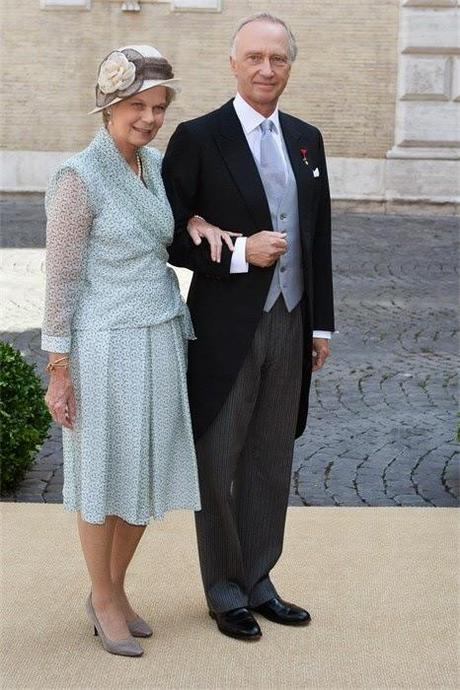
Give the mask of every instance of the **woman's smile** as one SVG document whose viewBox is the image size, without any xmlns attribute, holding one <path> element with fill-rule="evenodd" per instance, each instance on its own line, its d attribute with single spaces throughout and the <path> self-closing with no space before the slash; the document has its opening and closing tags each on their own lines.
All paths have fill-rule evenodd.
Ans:
<svg viewBox="0 0 460 690">
<path fill-rule="evenodd" d="M 149 129 L 140 127 L 133 125 L 132 124 L 132 129 L 136 130 L 135 131 L 145 135 L 149 135 L 153 133 L 154 131 L 154 129 L 153 128 Z"/>
</svg>

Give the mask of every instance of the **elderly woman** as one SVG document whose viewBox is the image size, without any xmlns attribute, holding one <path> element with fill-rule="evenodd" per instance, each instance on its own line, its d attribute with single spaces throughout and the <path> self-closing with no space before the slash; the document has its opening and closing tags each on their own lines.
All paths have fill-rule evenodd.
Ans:
<svg viewBox="0 0 460 690">
<path fill-rule="evenodd" d="M 64 478 L 64 508 L 76 511 L 80 538 L 91 581 L 91 591 L 86 604 L 88 615 L 106 651 L 116 654 L 139 657 L 144 651 L 135 637 L 149 637 L 153 630 L 131 607 L 124 588 L 126 570 L 150 518 L 161 518 L 169 509 L 200 509 L 196 463 L 186 388 L 186 341 L 194 337 L 189 313 L 180 295 L 177 277 L 166 261 L 174 229 L 173 216 L 162 184 L 160 151 L 146 147 L 162 126 L 167 108 L 179 88 L 169 63 L 151 46 L 128 46 L 112 52 L 99 67 L 94 114 L 102 111 L 104 125 L 86 149 L 66 161 L 52 178 L 46 198 L 47 220 L 47 286 L 42 348 L 48 351 L 50 380 L 46 400 L 55 421 L 63 426 Z M 205 235 L 212 244 L 213 258 L 217 261 L 221 238 L 232 246 L 230 236 L 195 218 L 190 229 L 196 243 Z"/>
</svg>

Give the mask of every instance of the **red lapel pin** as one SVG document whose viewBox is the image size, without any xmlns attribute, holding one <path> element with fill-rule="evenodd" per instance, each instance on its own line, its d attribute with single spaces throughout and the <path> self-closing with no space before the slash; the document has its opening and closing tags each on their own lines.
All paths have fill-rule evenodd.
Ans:
<svg viewBox="0 0 460 690">
<path fill-rule="evenodd" d="M 301 148 L 300 150 L 302 157 L 303 162 L 308 166 L 309 164 L 307 159 L 308 149 L 304 148 Z"/>
</svg>

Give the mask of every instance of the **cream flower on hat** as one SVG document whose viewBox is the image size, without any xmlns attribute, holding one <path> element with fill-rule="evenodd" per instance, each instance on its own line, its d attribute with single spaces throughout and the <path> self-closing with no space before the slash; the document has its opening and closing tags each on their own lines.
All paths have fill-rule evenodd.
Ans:
<svg viewBox="0 0 460 690">
<path fill-rule="evenodd" d="M 97 84 L 101 92 L 105 94 L 109 94 L 128 88 L 134 81 L 136 77 L 136 68 L 133 62 L 130 62 L 122 52 L 117 51 L 113 51 L 101 65 Z"/>
</svg>

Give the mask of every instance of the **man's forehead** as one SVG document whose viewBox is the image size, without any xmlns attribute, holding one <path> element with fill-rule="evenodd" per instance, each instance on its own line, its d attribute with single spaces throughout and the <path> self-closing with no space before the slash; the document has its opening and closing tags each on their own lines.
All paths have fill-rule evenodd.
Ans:
<svg viewBox="0 0 460 690">
<path fill-rule="evenodd" d="M 287 50 L 289 41 L 286 31 L 282 25 L 259 21 L 254 21 L 242 27 L 237 36 L 237 45 L 246 52 L 249 51 L 259 51 L 264 52 L 267 50 L 280 49 Z"/>
</svg>

